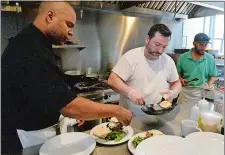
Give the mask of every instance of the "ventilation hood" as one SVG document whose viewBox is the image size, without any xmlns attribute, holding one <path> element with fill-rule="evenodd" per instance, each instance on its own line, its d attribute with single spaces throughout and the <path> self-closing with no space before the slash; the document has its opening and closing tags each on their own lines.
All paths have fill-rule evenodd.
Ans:
<svg viewBox="0 0 225 155">
<path fill-rule="evenodd" d="M 196 18 L 201 17 L 210 16 L 214 16 L 220 14 L 224 14 L 224 2 L 220 1 L 221 2 L 207 2 L 185 1 L 102 1 L 98 2 L 84 1 L 80 1 L 76 2 L 71 2 L 72 5 L 76 7 L 80 7 L 85 9 L 89 8 L 108 11 L 115 11 L 123 13 L 130 13 L 134 15 L 141 15 L 145 16 L 152 15 L 161 16 L 165 16 L 169 17 L 172 16 L 176 19 Z"/>
<path fill-rule="evenodd" d="M 181 19 L 194 18 L 209 16 L 214 16 L 220 14 L 224 14 L 224 2 L 220 1 L 216 2 L 211 2 L 181 1 L 70 1 L 70 2 L 74 8 L 85 10 L 100 11 L 107 11 L 120 13 L 133 16 L 159 16 L 164 18 L 168 18 L 172 17 L 177 20 Z M 30 1 L 20 1 L 21 6 L 24 7 L 38 7 L 38 6 L 40 2 Z"/>
</svg>

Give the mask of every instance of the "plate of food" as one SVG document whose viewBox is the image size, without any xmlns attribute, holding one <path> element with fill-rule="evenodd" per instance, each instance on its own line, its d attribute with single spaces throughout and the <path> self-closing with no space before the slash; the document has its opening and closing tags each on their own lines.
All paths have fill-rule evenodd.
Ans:
<svg viewBox="0 0 225 155">
<path fill-rule="evenodd" d="M 148 138 L 150 138 L 154 136 L 163 135 L 164 135 L 161 131 L 157 130 L 150 130 L 146 132 L 142 132 L 134 135 L 128 142 L 128 148 L 131 153 L 134 154 L 135 152 L 136 147 L 143 141 Z"/>
<path fill-rule="evenodd" d="M 101 144 L 108 145 L 115 145 L 123 143 L 129 140 L 133 135 L 133 130 L 131 126 L 124 126 L 114 117 L 110 119 L 109 122 L 103 123 L 96 126 L 90 131 L 90 135 L 94 137 L 96 141 L 97 142 Z"/>
<path fill-rule="evenodd" d="M 168 135 L 163 135 L 159 136 L 153 136 L 152 138 L 148 138 L 142 142 L 138 145 L 135 151 L 135 155 L 198 155 L 197 151 L 186 145 L 184 138 L 178 136 Z"/>
</svg>

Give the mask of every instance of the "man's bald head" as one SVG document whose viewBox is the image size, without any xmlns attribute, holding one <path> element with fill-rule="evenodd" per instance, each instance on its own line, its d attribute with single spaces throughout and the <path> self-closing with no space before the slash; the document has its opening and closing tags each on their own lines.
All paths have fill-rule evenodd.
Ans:
<svg viewBox="0 0 225 155">
<path fill-rule="evenodd" d="M 67 12 L 73 10 L 72 6 L 67 2 L 41 2 L 40 7 L 39 5 L 38 15 L 44 14 L 51 10 L 58 11 L 60 11 L 62 13 L 66 12 L 67 10 Z"/>
<path fill-rule="evenodd" d="M 69 40 L 73 34 L 73 29 L 76 19 L 76 15 L 74 10 L 70 4 L 66 2 L 42 2 L 39 7 L 38 13 L 33 24 L 51 40 L 53 44 L 62 44 Z"/>
</svg>

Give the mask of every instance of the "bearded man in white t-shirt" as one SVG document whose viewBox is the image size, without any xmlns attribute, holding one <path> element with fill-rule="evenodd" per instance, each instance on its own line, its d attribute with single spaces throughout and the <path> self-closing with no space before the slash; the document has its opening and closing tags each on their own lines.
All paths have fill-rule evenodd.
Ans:
<svg viewBox="0 0 225 155">
<path fill-rule="evenodd" d="M 163 24 L 156 24 L 151 27 L 145 40 L 145 47 L 140 47 L 130 50 L 123 55 L 118 62 L 114 67 L 109 77 L 108 81 L 108 85 L 114 90 L 121 95 L 120 100 L 120 105 L 132 111 L 136 115 L 140 115 L 144 114 L 141 110 L 141 105 L 146 104 L 154 104 L 160 102 L 162 95 L 170 102 L 177 97 L 181 89 L 181 85 L 174 61 L 168 55 L 164 53 L 164 50 L 167 46 L 171 36 L 171 32 L 167 26 Z"/>
</svg>

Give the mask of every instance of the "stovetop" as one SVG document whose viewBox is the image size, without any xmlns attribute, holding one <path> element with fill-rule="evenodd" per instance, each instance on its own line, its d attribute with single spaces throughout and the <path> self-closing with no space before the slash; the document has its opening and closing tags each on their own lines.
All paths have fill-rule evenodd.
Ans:
<svg viewBox="0 0 225 155">
<path fill-rule="evenodd" d="M 102 81 L 98 80 L 100 81 L 91 81 L 79 82 L 75 84 L 73 88 L 78 94 L 78 96 L 81 96 L 89 99 L 93 101 L 99 101 L 104 103 L 108 103 L 117 104 L 119 103 L 119 99 L 120 95 L 110 88 L 108 86 L 102 79 Z"/>
<path fill-rule="evenodd" d="M 108 85 L 103 81 L 94 81 L 90 82 L 90 81 L 88 82 L 79 82 L 74 85 L 73 88 L 77 93 L 91 92 L 101 90 L 105 90 L 109 89 Z"/>
</svg>

